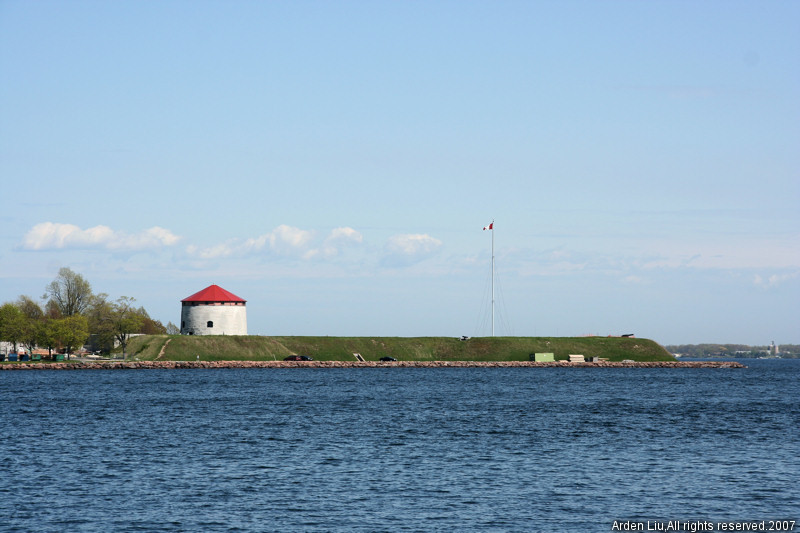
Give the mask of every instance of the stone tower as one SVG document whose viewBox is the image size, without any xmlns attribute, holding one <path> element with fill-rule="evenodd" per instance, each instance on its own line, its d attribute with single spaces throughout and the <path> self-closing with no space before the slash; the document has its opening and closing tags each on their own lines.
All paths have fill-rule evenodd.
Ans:
<svg viewBox="0 0 800 533">
<path fill-rule="evenodd" d="M 245 300 L 216 285 L 211 285 L 206 288 L 182 300 L 181 323 L 180 334 L 189 335 L 247 335 L 246 304 Z"/>
</svg>

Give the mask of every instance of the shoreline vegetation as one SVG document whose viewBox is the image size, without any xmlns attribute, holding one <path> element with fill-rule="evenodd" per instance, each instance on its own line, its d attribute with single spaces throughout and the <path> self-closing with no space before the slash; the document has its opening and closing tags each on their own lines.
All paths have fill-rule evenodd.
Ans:
<svg viewBox="0 0 800 533">
<path fill-rule="evenodd" d="M 702 361 L 679 361 L 662 346 L 651 340 L 632 337 L 488 337 L 466 338 L 442 337 L 319 337 L 297 336 L 220 336 L 142 335 L 129 339 L 125 360 L 119 351 L 113 359 L 81 358 L 66 361 L 16 362 L 0 364 L 0 369 L 120 369 L 143 368 L 328 368 L 413 367 L 575 367 L 714 368 L 745 367 L 739 363 Z M 535 353 L 553 354 L 553 361 L 532 361 Z M 283 361 L 290 355 L 309 356 L 314 361 Z M 582 355 L 587 362 L 570 362 L 570 355 Z M 397 361 L 381 362 L 388 357 Z"/>
<path fill-rule="evenodd" d="M 350 337 L 274 336 L 212 336 L 149 335 L 135 337 L 129 340 L 127 357 L 147 361 L 210 361 L 234 360 L 239 361 L 281 361 L 289 355 L 306 355 L 317 361 L 357 362 L 355 354 L 360 354 L 365 361 L 377 361 L 383 357 L 391 357 L 401 361 L 530 361 L 533 353 L 552 353 L 556 361 L 569 359 L 570 354 L 580 354 L 586 357 L 597 357 L 613 361 L 675 361 L 675 357 L 662 346 L 652 340 L 626 337 L 479 337 L 463 340 L 453 337 Z"/>
<path fill-rule="evenodd" d="M 402 363 L 436 362 L 441 365 L 445 363 L 531 363 L 536 353 L 551 355 L 555 363 L 569 361 L 571 355 L 581 355 L 587 360 L 615 362 L 675 362 L 676 358 L 662 346 L 651 340 L 632 337 L 486 337 L 466 338 L 444 337 L 322 337 L 300 336 L 196 336 L 159 334 L 135 336 L 129 339 L 124 359 L 121 347 L 108 359 L 92 356 L 64 361 L 90 363 L 112 361 L 201 362 L 227 361 L 282 362 L 286 357 L 294 355 L 308 356 L 316 362 L 334 362 L 345 363 L 376 362 L 383 358 L 392 358 Z M 57 362 L 42 361 L 43 366 Z"/>
</svg>

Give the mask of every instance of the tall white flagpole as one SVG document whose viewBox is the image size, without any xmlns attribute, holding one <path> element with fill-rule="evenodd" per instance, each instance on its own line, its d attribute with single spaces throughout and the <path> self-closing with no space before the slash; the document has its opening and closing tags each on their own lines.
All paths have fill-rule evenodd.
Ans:
<svg viewBox="0 0 800 533">
<path fill-rule="evenodd" d="M 491 300 L 492 308 L 492 337 L 496 336 L 495 335 L 495 297 L 494 284 L 495 272 L 494 274 L 495 266 L 494 239 L 493 220 L 490 226 L 492 233 L 492 265 L 491 280 L 492 302 Z"/>
<path fill-rule="evenodd" d="M 494 279 L 495 262 L 494 245 L 494 232 L 493 228 L 494 220 L 489 225 L 484 227 L 483 230 L 490 230 L 492 233 L 492 250 L 491 279 L 491 335 L 493 338 L 495 333 L 494 322 L 495 324 L 494 315 L 495 302 Z"/>
<path fill-rule="evenodd" d="M 492 337 L 494 337 L 494 220 L 492 220 L 492 223 L 487 226 L 482 227 L 484 230 L 488 230 L 492 232 Z"/>
</svg>

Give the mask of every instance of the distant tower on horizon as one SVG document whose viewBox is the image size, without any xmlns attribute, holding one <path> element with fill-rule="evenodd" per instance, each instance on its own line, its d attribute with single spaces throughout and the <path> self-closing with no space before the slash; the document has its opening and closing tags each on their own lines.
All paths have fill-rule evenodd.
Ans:
<svg viewBox="0 0 800 533">
<path fill-rule="evenodd" d="M 182 300 L 181 321 L 180 334 L 185 335 L 247 335 L 246 304 L 245 300 L 222 288 L 217 285 L 212 285 Z"/>
<path fill-rule="evenodd" d="M 775 341 L 772 341 L 769 349 L 769 353 L 772 355 L 779 355 L 779 346 L 775 345 Z"/>
</svg>

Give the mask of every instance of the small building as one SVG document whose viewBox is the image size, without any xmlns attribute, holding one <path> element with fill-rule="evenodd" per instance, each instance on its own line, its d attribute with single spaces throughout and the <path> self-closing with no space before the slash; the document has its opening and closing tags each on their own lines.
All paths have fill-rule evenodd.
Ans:
<svg viewBox="0 0 800 533">
<path fill-rule="evenodd" d="M 181 334 L 186 335 L 247 335 L 246 301 L 232 293 L 216 285 L 210 286 L 182 300 L 181 321 Z"/>
</svg>

